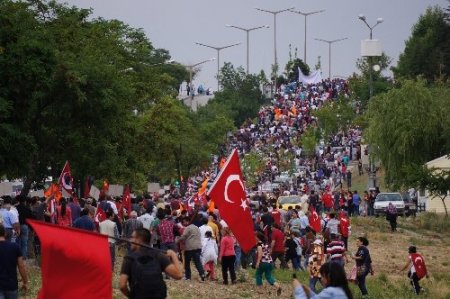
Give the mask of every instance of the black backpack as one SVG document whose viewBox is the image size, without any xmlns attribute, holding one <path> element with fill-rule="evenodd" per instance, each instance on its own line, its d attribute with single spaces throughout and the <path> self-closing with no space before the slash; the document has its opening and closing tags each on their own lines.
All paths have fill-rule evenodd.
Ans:
<svg viewBox="0 0 450 299">
<path fill-rule="evenodd" d="M 148 249 L 143 252 L 136 252 L 128 255 L 132 262 L 132 270 L 130 279 L 131 293 L 130 298 L 141 299 L 158 299 L 167 297 L 167 290 L 166 285 L 163 279 L 161 266 L 157 256 L 158 252 L 152 249 Z"/>
</svg>

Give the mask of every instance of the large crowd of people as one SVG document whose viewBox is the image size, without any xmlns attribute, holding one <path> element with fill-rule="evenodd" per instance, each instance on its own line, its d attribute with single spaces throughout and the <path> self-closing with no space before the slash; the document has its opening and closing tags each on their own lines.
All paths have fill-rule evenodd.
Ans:
<svg viewBox="0 0 450 299">
<path fill-rule="evenodd" d="M 4 240 L 18 244 L 23 258 L 38 257 L 41 251 L 39 240 L 30 229 L 26 220 L 31 219 L 50 222 L 63 226 L 99 232 L 108 236 L 112 268 L 115 272 L 117 247 L 124 247 L 126 257 L 120 271 L 121 275 L 120 289 L 127 297 L 133 290 L 126 285 L 133 285 L 133 279 L 131 262 L 138 258 L 134 252 L 141 250 L 136 244 L 122 241 L 132 239 L 167 253 L 168 257 L 158 254 L 161 272 L 165 272 L 167 278 L 192 280 L 191 261 L 193 261 L 200 280 L 219 281 L 215 265 L 220 261 L 222 274 L 220 282 L 226 285 L 238 283 L 236 272 L 242 268 L 252 267 L 256 269 L 255 280 L 257 286 L 262 286 L 264 278 L 281 295 L 282 289 L 273 274 L 274 266 L 309 272 L 309 282 L 307 287 L 294 280 L 295 298 L 315 298 L 319 281 L 323 287 L 323 298 L 352 298 L 343 266 L 353 259 L 356 265 L 348 278 L 356 282 L 363 296 L 368 294 L 364 278 L 373 271 L 367 238 L 361 237 L 356 240 L 357 252 L 352 256 L 348 251 L 348 239 L 351 234 L 350 216 L 373 216 L 373 203 L 379 189 L 370 190 L 361 195 L 356 191 L 351 191 L 351 166 L 361 160 L 361 131 L 357 126 L 342 130 L 317 147 L 314 153 L 305 155 L 301 142 L 303 134 L 308 128 L 317 126 L 317 120 L 311 112 L 340 97 L 348 98 L 349 93 L 347 81 L 335 79 L 312 85 L 293 84 L 282 86 L 281 90 L 269 105 L 261 107 L 256 121 L 249 120 L 229 138 L 224 148 L 224 154 L 236 148 L 242 157 L 251 152 L 256 152 L 265 164 L 265 168 L 258 177 L 258 185 L 274 180 L 280 175 L 285 156 L 294 167 L 296 174 L 272 190 L 266 191 L 256 188 L 248 191 L 248 200 L 251 207 L 257 246 L 249 252 L 243 252 L 226 223 L 220 216 L 220 211 L 211 207 L 199 184 L 208 180 L 212 181 L 220 166 L 219 159 L 207 170 L 186 180 L 184 193 L 174 186 L 163 195 L 147 194 L 133 198 L 130 212 L 125 208 L 121 198 L 112 198 L 106 191 L 101 193 L 99 198 L 62 198 L 57 201 L 52 198 L 3 197 L 0 203 L 1 224 L 4 228 Z M 279 195 L 297 195 L 320 216 L 320 229 L 313 228 L 310 222 L 311 214 L 300 204 L 285 210 L 276 203 Z M 184 262 L 184 276 L 176 265 L 179 258 Z M 34 248 L 31 254 L 27 248 Z M 0 281 L 0 295 L 3 286 Z M 166 294 L 165 288 L 161 294 Z"/>
</svg>

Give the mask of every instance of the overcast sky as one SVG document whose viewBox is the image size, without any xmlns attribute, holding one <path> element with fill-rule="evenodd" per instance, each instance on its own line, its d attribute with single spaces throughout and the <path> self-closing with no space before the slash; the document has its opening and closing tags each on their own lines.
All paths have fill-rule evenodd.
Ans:
<svg viewBox="0 0 450 299">
<path fill-rule="evenodd" d="M 360 40 L 369 38 L 369 29 L 358 17 L 359 13 L 365 15 L 370 26 L 374 25 L 379 17 L 385 20 L 373 30 L 373 38 L 381 40 L 384 50 L 393 60 L 393 66 L 397 63 L 398 56 L 404 49 L 404 45 L 411 33 L 411 28 L 428 6 L 448 7 L 448 1 L 444 0 L 317 0 L 313 1 L 283 0 L 106 0 L 78 0 L 62 1 L 78 7 L 94 9 L 94 16 L 109 19 L 118 19 L 136 28 L 142 28 L 155 47 L 168 49 L 173 59 L 184 64 L 194 64 L 218 55 L 215 50 L 196 45 L 195 42 L 220 47 L 241 42 L 241 45 L 222 50 L 220 54 L 220 67 L 225 62 L 230 62 L 235 66 L 246 66 L 246 32 L 224 26 L 228 24 L 246 28 L 269 25 L 270 29 L 262 29 L 250 32 L 250 73 L 258 73 L 262 69 L 270 76 L 270 66 L 274 63 L 273 15 L 256 10 L 255 7 L 273 11 L 281 10 L 293 7 L 301 12 L 310 12 L 324 9 L 324 12 L 307 17 L 307 62 L 312 69 L 321 55 L 323 77 L 328 77 L 328 44 L 314 40 L 314 38 L 333 40 L 347 37 L 349 39 L 332 44 L 332 76 L 347 77 L 356 71 L 355 63 L 360 54 Z M 284 12 L 277 15 L 277 57 L 281 70 L 289 59 L 289 44 L 292 44 L 292 55 L 298 47 L 298 57 L 303 59 L 304 51 L 304 16 L 290 12 Z M 203 64 L 200 72 L 194 82 L 197 87 L 199 84 L 216 89 L 217 60 Z"/>
</svg>

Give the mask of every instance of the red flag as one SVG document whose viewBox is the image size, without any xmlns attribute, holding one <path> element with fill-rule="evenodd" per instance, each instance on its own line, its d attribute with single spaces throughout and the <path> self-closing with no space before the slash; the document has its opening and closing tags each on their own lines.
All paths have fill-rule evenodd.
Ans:
<svg viewBox="0 0 450 299">
<path fill-rule="evenodd" d="M 41 270 L 42 282 L 42 286 L 39 293 L 38 299 L 51 298 L 101 298 L 112 299 L 112 272 L 108 241 L 107 236 L 76 229 L 54 225 L 43 222 L 32 220 L 27 220 L 39 237 L 42 250 Z"/>
<path fill-rule="evenodd" d="M 99 223 L 107 219 L 106 214 L 100 206 L 97 206 L 96 213 L 94 218 L 95 222 Z"/>
<path fill-rule="evenodd" d="M 125 185 L 125 186 L 122 198 L 122 202 L 123 208 L 125 208 L 127 210 L 127 214 L 130 215 L 131 209 L 131 195 L 129 185 Z"/>
<path fill-rule="evenodd" d="M 315 209 L 312 205 L 310 208 L 309 223 L 310 227 L 317 233 L 321 231 L 321 222 L 320 218 Z"/>
<path fill-rule="evenodd" d="M 68 161 L 66 161 L 58 181 L 59 185 L 66 191 L 71 195 L 73 194 L 73 178 L 71 173 L 71 169 Z"/>
<path fill-rule="evenodd" d="M 238 153 L 234 149 L 208 192 L 209 197 L 214 201 L 216 207 L 219 211 L 221 216 L 226 222 L 235 236 L 243 251 L 247 252 L 256 245 L 256 240 L 254 234 L 252 217 L 246 199 L 246 193 L 243 181 L 240 167 Z"/>
<path fill-rule="evenodd" d="M 413 264 L 416 271 L 417 276 L 419 280 L 425 276 L 427 275 L 427 270 L 423 257 L 419 254 L 415 253 L 411 253 L 410 256 Z"/>
</svg>

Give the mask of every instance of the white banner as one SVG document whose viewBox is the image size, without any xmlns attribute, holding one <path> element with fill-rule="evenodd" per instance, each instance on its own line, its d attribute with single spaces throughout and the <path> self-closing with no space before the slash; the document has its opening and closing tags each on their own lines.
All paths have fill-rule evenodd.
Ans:
<svg viewBox="0 0 450 299">
<path fill-rule="evenodd" d="M 302 69 L 298 68 L 299 73 L 299 77 L 298 81 L 307 84 L 314 84 L 318 83 L 322 81 L 321 72 L 321 70 L 316 70 L 312 72 L 311 72 L 309 76 L 304 75 L 301 70 Z"/>
</svg>

